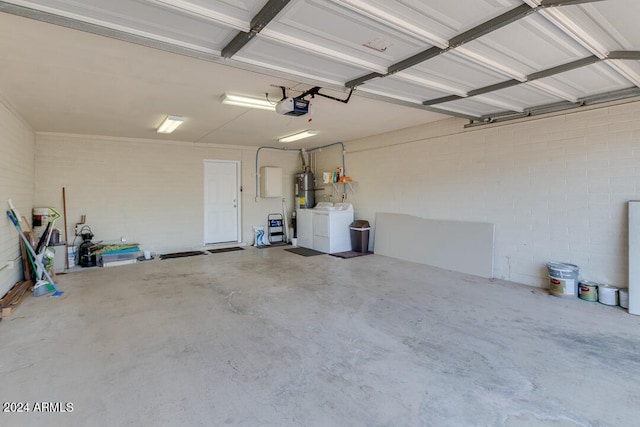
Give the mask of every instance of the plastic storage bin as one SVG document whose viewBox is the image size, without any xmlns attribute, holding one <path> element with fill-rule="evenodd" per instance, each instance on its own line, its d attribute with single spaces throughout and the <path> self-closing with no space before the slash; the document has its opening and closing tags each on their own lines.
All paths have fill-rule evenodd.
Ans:
<svg viewBox="0 0 640 427">
<path fill-rule="evenodd" d="M 350 224 L 350 236 L 351 240 L 352 250 L 356 252 L 364 253 L 368 251 L 368 246 L 370 230 L 370 225 L 368 221 L 364 220 L 356 220 Z"/>
</svg>

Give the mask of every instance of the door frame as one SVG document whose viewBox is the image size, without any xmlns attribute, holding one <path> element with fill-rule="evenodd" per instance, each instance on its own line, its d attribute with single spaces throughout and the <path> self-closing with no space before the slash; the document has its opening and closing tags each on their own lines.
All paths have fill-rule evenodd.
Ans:
<svg viewBox="0 0 640 427">
<path fill-rule="evenodd" d="M 203 166 L 203 194 L 204 198 L 203 203 L 203 246 L 218 244 L 218 243 L 206 243 L 207 223 L 206 225 L 207 217 L 207 177 L 206 168 L 207 164 L 218 163 L 232 163 L 236 165 L 236 190 L 237 210 L 236 243 L 242 243 L 242 211 L 241 196 L 242 192 L 241 175 L 241 161 L 237 160 L 204 159 Z M 222 244 L 226 242 L 220 242 L 219 244 Z"/>
</svg>

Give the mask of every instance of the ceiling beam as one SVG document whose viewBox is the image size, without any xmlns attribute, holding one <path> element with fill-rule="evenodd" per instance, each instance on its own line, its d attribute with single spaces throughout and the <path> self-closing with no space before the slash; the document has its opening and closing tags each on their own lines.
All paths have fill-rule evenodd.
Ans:
<svg viewBox="0 0 640 427">
<path fill-rule="evenodd" d="M 384 75 L 376 72 L 374 72 L 364 76 L 354 79 L 345 83 L 345 87 L 353 89 L 366 81 L 371 80 L 375 78 L 382 77 L 384 77 Z"/>
<path fill-rule="evenodd" d="M 601 61 L 601 59 L 594 55 L 554 67 L 527 75 L 527 81 L 536 80 L 579 68 L 593 64 L 597 62 Z"/>
<path fill-rule="evenodd" d="M 612 102 L 630 98 L 640 97 L 640 88 L 634 87 L 581 98 L 575 103 L 566 101 L 557 103 L 542 105 L 530 108 L 521 113 L 512 113 L 506 112 L 492 115 L 484 116 L 479 120 L 465 125 L 465 128 L 481 126 L 489 124 L 507 121 L 557 112 L 561 112 L 587 106 L 600 104 L 607 102 Z"/>
<path fill-rule="evenodd" d="M 593 2 L 602 0 L 542 0 L 539 6 L 533 7 L 526 4 L 522 4 L 502 14 L 476 26 L 450 39 L 447 47 L 441 48 L 434 46 L 428 49 L 403 60 L 388 67 L 387 74 L 382 76 L 378 74 L 371 74 L 349 81 L 345 86 L 351 88 L 355 86 L 360 85 L 373 78 L 378 77 L 384 77 L 406 69 L 433 58 L 450 50 L 461 46 L 519 20 L 542 9 L 570 5 Z"/>
<path fill-rule="evenodd" d="M 449 48 L 442 49 L 437 47 L 431 47 L 431 48 L 403 60 L 399 62 L 388 67 L 388 74 L 393 74 L 428 60 L 441 54 L 447 51 Z"/>
<path fill-rule="evenodd" d="M 640 51 L 612 51 L 607 54 L 607 58 L 605 59 L 620 60 L 640 60 Z"/>
<path fill-rule="evenodd" d="M 602 60 L 594 55 L 588 57 L 527 75 L 524 83 L 548 77 L 595 63 Z M 481 95 L 522 84 L 519 80 L 512 79 L 506 81 L 469 91 L 465 97 L 471 97 Z M 455 95 L 424 101 L 422 105 L 433 105 L 465 98 L 460 96 Z M 617 52 L 622 56 L 626 52 Z"/>
<path fill-rule="evenodd" d="M 280 11 L 288 4 L 290 0 L 269 0 L 261 10 L 252 18 L 249 32 L 240 32 L 222 49 L 221 53 L 224 58 L 230 58 L 234 55 L 241 49 L 277 16 Z"/>
<path fill-rule="evenodd" d="M 449 40 L 449 49 L 454 48 L 474 40 L 482 36 L 490 33 L 507 25 L 523 18 L 535 12 L 537 9 L 532 8 L 526 4 L 522 4 L 502 14 L 456 36 Z"/>
<path fill-rule="evenodd" d="M 600 1 L 605 1 L 603 0 L 542 0 L 539 5 L 544 8 L 553 7 L 566 6 L 571 5 L 575 5 Z"/>
</svg>

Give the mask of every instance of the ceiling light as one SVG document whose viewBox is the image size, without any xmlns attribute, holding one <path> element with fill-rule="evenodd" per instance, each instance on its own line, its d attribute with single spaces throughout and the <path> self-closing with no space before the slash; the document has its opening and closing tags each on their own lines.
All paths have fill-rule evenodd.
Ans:
<svg viewBox="0 0 640 427">
<path fill-rule="evenodd" d="M 285 143 L 292 142 L 309 137 L 319 134 L 317 130 L 306 130 L 289 136 L 283 137 L 278 139 L 278 142 Z"/>
<path fill-rule="evenodd" d="M 162 123 L 157 129 L 158 133 L 170 134 L 171 133 L 184 122 L 184 117 L 168 115 Z"/>
<path fill-rule="evenodd" d="M 254 108 L 266 110 L 275 111 L 276 103 L 271 103 L 268 99 L 264 98 L 256 98 L 239 95 L 225 93 L 222 97 L 222 103 L 225 104 L 238 106 L 250 108 Z"/>
</svg>

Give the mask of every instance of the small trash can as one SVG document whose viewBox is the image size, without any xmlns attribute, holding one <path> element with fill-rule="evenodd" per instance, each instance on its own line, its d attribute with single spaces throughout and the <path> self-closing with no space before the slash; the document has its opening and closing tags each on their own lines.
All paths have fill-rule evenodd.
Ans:
<svg viewBox="0 0 640 427">
<path fill-rule="evenodd" d="M 368 221 L 364 220 L 356 220 L 350 224 L 350 234 L 352 250 L 356 252 L 365 253 L 368 251 L 368 246 L 370 229 L 370 225 Z"/>
</svg>

